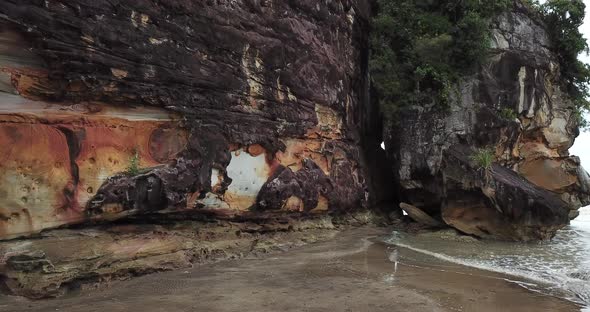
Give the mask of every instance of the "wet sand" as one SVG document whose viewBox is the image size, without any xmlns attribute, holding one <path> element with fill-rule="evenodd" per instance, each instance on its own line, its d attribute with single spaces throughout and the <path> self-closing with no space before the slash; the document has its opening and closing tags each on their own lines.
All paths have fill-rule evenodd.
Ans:
<svg viewBox="0 0 590 312">
<path fill-rule="evenodd" d="M 127 281 L 113 283 L 110 287 L 97 290 L 84 290 L 59 299 L 32 301 L 20 297 L 0 296 L 0 311 L 140 311 L 144 312 L 159 311 L 364 311 L 558 311 L 580 311 L 581 307 L 564 300 L 529 291 L 513 283 L 506 281 L 502 275 L 446 263 L 427 260 L 421 262 L 420 257 L 411 251 L 380 243 L 377 238 L 385 233 L 375 229 L 358 229 L 341 233 L 333 240 L 315 244 L 262 258 L 252 258 L 199 266 L 189 270 L 166 272 L 140 277 Z"/>
</svg>

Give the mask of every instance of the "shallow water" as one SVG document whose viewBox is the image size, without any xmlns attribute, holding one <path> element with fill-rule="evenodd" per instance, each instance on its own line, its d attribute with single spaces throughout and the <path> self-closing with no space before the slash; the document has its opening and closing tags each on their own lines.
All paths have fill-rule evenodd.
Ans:
<svg viewBox="0 0 590 312">
<path fill-rule="evenodd" d="M 485 241 L 460 241 L 449 239 L 444 239 L 439 235 L 410 235 L 405 233 L 395 232 L 387 238 L 386 242 L 443 260 L 490 271 L 503 273 L 512 276 L 508 280 L 528 289 L 564 298 L 590 307 L 590 208 L 583 208 L 578 218 L 572 222 L 570 226 L 559 232 L 552 241 L 537 243 L 520 243 Z"/>
</svg>

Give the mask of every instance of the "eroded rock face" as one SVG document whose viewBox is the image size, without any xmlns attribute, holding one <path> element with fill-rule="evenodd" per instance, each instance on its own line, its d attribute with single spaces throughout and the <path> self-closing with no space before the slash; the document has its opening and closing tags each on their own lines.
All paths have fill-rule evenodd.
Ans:
<svg viewBox="0 0 590 312">
<path fill-rule="evenodd" d="M 517 2 L 514 10 L 497 18 L 493 27 L 493 45 L 489 62 L 473 77 L 465 77 L 459 88 L 459 94 L 451 102 L 450 111 L 445 111 L 434 106 L 409 109 L 399 119 L 398 125 L 386 129 L 388 154 L 395 162 L 396 180 L 401 190 L 401 199 L 444 221 L 464 232 L 483 237 L 524 240 L 547 239 L 569 222 L 567 216 L 576 217 L 578 208 L 590 203 L 588 175 L 581 167 L 578 157 L 569 156 L 568 151 L 578 133 L 577 123 L 571 103 L 560 88 L 559 68 L 549 40 L 543 26 Z M 468 162 L 475 149 L 492 146 L 498 164 L 493 166 L 483 181 L 477 166 Z M 518 117 L 513 119 L 508 112 L 512 112 Z M 507 194 L 505 190 L 512 190 L 515 194 Z"/>
<path fill-rule="evenodd" d="M 322 2 L 312 1 L 216 1 L 194 0 L 164 1 L 1 1 L 0 64 L 0 143 L 11 148 L 0 157 L 0 239 L 18 237 L 61 225 L 156 211 L 213 210 L 222 215 L 237 215 L 254 211 L 321 211 L 358 208 L 366 205 L 366 181 L 361 169 L 359 131 L 364 112 L 360 104 L 366 90 L 366 69 L 364 65 L 369 2 L 344 0 Z M 127 171 L 135 154 L 139 161 L 139 172 Z M 276 180 L 294 187 L 275 187 Z"/>
<path fill-rule="evenodd" d="M 494 163 L 490 169 L 483 169 L 469 159 L 469 147 L 456 145 L 445 151 L 444 161 L 445 185 L 453 185 L 447 188 L 447 194 L 446 201 L 441 210 L 442 218 L 447 224 L 456 228 L 463 232 L 485 238 L 499 238 L 505 240 L 525 241 L 550 239 L 555 233 L 559 229 L 569 222 L 568 211 L 568 205 L 554 194 L 530 182 L 515 171 Z"/>
<path fill-rule="evenodd" d="M 329 216 L 324 215 L 308 219 L 304 222 L 295 222 L 293 218 L 284 217 L 254 220 L 247 222 L 198 222 L 185 217 L 182 222 L 159 224 L 157 222 L 122 225 L 118 224 L 101 227 L 92 227 L 73 230 L 61 229 L 41 233 L 41 239 L 8 241 L 0 243 L 0 281 L 11 294 L 37 299 L 61 296 L 73 290 L 84 289 L 92 289 L 116 280 L 125 280 L 138 275 L 190 267 L 194 265 L 263 254 L 270 252 L 284 250 L 331 237 L 337 233 L 335 226 Z M 287 231 L 290 227 L 294 231 Z"/>
</svg>

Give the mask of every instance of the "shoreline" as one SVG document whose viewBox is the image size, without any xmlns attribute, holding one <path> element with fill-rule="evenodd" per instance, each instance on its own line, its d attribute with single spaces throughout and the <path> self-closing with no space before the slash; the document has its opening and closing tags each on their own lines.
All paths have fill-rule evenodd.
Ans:
<svg viewBox="0 0 590 312">
<path fill-rule="evenodd" d="M 125 281 L 113 282 L 110 287 L 93 290 L 83 290 L 60 298 L 36 301 L 18 297 L 0 295 L 0 311 L 116 311 L 141 310 L 145 312 L 160 311 L 365 311 L 580 311 L 582 307 L 567 300 L 530 291 L 510 281 L 506 275 L 448 263 L 438 264 L 414 254 L 410 250 L 380 242 L 378 238 L 388 234 L 384 229 L 361 228 L 341 232 L 332 239 L 279 253 L 196 266 L 191 269 L 152 274 Z"/>
<path fill-rule="evenodd" d="M 389 245 L 391 250 L 398 250 L 400 259 L 398 265 L 404 273 L 400 274 L 401 284 L 411 287 L 420 292 L 432 292 L 442 303 L 450 298 L 445 299 L 445 292 L 440 292 L 440 287 L 448 287 L 455 303 L 449 303 L 450 310 L 467 311 L 586 311 L 580 303 L 539 290 L 535 290 L 530 286 L 539 286 L 535 281 L 519 276 L 514 276 L 510 274 L 483 269 L 445 260 L 401 246 Z M 424 276 L 424 272 L 429 272 L 432 276 Z M 412 274 L 416 276 L 408 278 L 406 277 Z M 483 292 L 481 288 L 489 288 Z M 456 293 L 459 289 L 464 293 Z M 446 280 L 442 283 L 436 281 Z"/>
</svg>

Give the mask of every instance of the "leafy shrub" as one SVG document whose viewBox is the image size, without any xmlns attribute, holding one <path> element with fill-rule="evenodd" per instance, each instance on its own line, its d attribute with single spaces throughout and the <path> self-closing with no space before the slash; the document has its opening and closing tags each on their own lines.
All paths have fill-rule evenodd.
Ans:
<svg viewBox="0 0 590 312">
<path fill-rule="evenodd" d="M 510 108 L 503 108 L 499 113 L 500 116 L 505 119 L 512 120 L 516 119 L 518 117 L 514 110 Z"/>
<path fill-rule="evenodd" d="M 479 148 L 472 154 L 470 158 L 472 162 L 476 164 L 479 168 L 487 170 L 490 170 L 494 161 L 495 157 L 495 154 L 492 148 Z"/>
<path fill-rule="evenodd" d="M 129 164 L 127 168 L 126 173 L 130 175 L 138 175 L 141 171 L 139 164 L 140 164 L 140 157 L 139 153 L 137 149 L 134 149 L 134 153 L 133 154 L 130 158 L 129 160 Z"/>
</svg>

